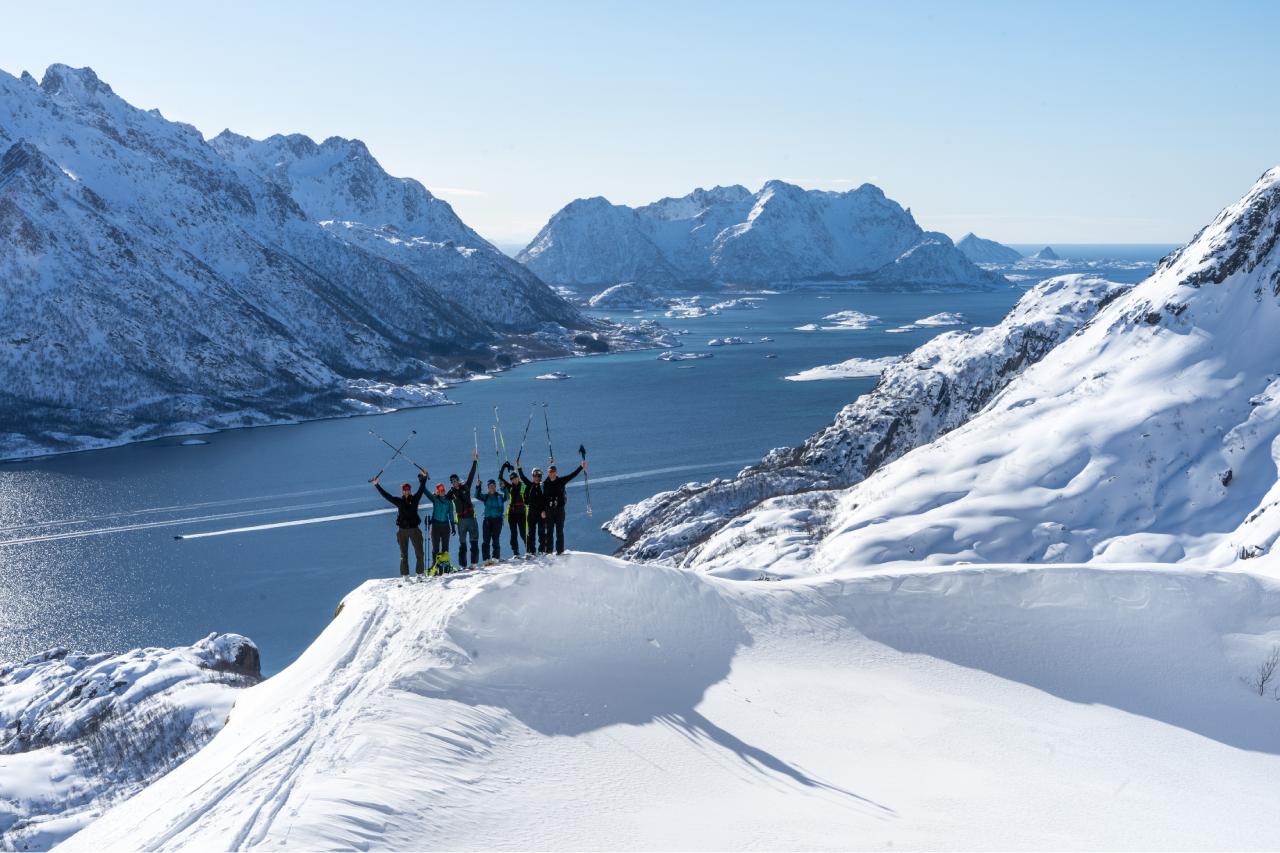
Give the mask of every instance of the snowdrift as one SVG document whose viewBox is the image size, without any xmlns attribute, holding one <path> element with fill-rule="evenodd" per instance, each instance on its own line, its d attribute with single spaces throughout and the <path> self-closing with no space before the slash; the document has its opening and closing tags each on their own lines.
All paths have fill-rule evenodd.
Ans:
<svg viewBox="0 0 1280 853">
<path fill-rule="evenodd" d="M 730 583 L 704 575 L 575 554 L 526 566 L 414 584 L 372 580 L 348 596 L 331 624 L 293 667 L 241 694 L 224 730 L 199 754 L 71 839 L 64 849 L 653 849 L 938 847 L 955 848 L 1255 848 L 1275 845 L 1270 823 L 1280 762 L 1280 706 L 1241 683 L 1280 637 L 1280 584 L 1243 573 L 1134 568 L 983 569 L 847 576 L 772 583 Z"/>
</svg>

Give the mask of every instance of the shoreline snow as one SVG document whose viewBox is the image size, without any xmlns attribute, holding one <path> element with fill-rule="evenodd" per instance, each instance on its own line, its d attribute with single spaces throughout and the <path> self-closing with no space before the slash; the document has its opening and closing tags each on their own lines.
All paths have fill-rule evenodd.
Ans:
<svg viewBox="0 0 1280 853">
<path fill-rule="evenodd" d="M 151 426 L 140 427 L 116 439 L 96 439 L 84 437 L 94 442 L 83 446 L 58 450 L 41 449 L 0 456 L 0 465 L 27 462 L 58 456 L 104 450 L 182 437 L 212 435 L 227 431 L 292 426 L 315 422 L 391 414 L 396 412 L 461 404 L 447 398 L 445 390 L 471 382 L 491 379 L 498 375 L 528 365 L 570 359 L 606 357 L 631 352 L 654 350 L 669 350 L 672 342 L 642 344 L 605 353 L 578 353 L 529 359 L 520 363 L 459 379 L 441 378 L 440 401 L 381 408 L 370 406 L 368 410 L 321 415 L 308 417 L 272 419 L 257 423 L 211 426 L 200 424 L 174 425 L 187 428 L 138 436 L 139 430 L 150 430 Z M 229 419 L 238 418 L 248 414 L 261 414 L 247 411 L 225 415 Z"/>
</svg>

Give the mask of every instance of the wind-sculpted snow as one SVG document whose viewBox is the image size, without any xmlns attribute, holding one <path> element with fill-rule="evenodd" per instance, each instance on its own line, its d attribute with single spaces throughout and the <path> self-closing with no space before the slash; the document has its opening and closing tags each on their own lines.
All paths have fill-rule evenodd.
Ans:
<svg viewBox="0 0 1280 853">
<path fill-rule="evenodd" d="M 223 731 L 190 759 L 68 840 L 65 850 L 606 850 L 895 849 L 1255 849 L 1275 843 L 1270 813 L 1280 761 L 1276 703 L 1241 683 L 1269 653 L 1280 611 L 1277 582 L 1234 571 L 1009 567 L 834 576 L 779 583 L 730 583 L 705 575 L 581 554 L 416 583 L 371 580 L 350 594 L 320 637 L 284 672 L 240 694 Z M 1213 768 L 1212 784 L 1187 784 L 1188 768 Z"/>
<path fill-rule="evenodd" d="M 498 253 L 416 182 L 388 176 L 359 142 L 331 138 L 319 146 L 304 137 L 277 137 L 262 143 L 225 134 L 212 146 L 194 129 L 128 105 L 90 70 L 54 65 L 41 82 L 0 73 L 0 313 L 6 322 L 0 340 L 0 457 L 105 445 L 152 436 L 356 412 L 386 399 L 352 399 L 350 382 L 427 385 L 454 369 L 482 370 L 529 358 L 594 351 L 574 344 L 577 337 L 598 335 L 634 346 L 615 326 L 585 318 L 520 265 Z"/>
<path fill-rule="evenodd" d="M 624 282 L 639 282 L 659 289 L 722 282 L 755 284 L 833 279 L 861 279 L 880 287 L 1007 287 L 1004 278 L 976 267 L 943 234 L 924 232 L 907 211 L 870 183 L 844 193 L 807 190 L 775 179 L 754 193 L 740 186 L 699 189 L 682 198 L 669 198 L 638 208 L 615 205 L 602 198 L 578 199 L 557 212 L 517 258 L 547 281 L 562 285 L 607 287 Z"/>
<path fill-rule="evenodd" d="M 735 517 L 766 500 L 787 495 L 806 543 L 818 516 L 813 507 L 828 507 L 833 499 L 825 490 L 850 486 L 907 452 L 958 427 L 988 404 L 1004 386 L 1090 320 L 1099 308 L 1126 290 L 1123 285 L 1084 276 L 1068 276 L 1046 281 L 1027 292 L 1000 324 L 988 329 L 949 332 L 936 337 L 903 358 L 878 365 L 879 381 L 873 390 L 844 408 L 834 422 L 798 447 L 777 449 L 733 479 L 684 485 L 627 507 L 604 526 L 607 531 L 625 541 L 619 553 L 632 558 L 690 566 L 721 565 L 760 566 L 761 558 L 753 551 L 739 556 L 746 519 Z"/>
<path fill-rule="evenodd" d="M 258 650 L 250 640 L 235 634 L 212 635 L 190 646 L 170 649 L 138 649 L 122 654 L 86 654 L 56 648 L 15 664 L 0 665 L 0 849 L 48 849 L 96 817 L 114 801 L 125 798 L 172 768 L 207 742 L 221 728 L 239 691 L 261 680 Z"/>
<path fill-rule="evenodd" d="M 1273 566 L 1272 549 L 1280 532 L 1280 377 L 1280 339 L 1273 333 L 1280 324 L 1280 168 L 1267 172 L 1241 201 L 1225 210 L 1185 248 L 1163 260 L 1153 275 L 1107 306 L 1088 325 L 1014 380 L 970 422 L 907 455 L 844 492 L 824 492 L 820 508 L 793 498 L 766 503 L 723 525 L 725 532 L 699 549 L 697 564 L 727 570 L 734 565 L 793 567 L 811 572 L 900 561 L 957 562 L 1151 562 L 1227 566 L 1248 558 Z"/>
</svg>

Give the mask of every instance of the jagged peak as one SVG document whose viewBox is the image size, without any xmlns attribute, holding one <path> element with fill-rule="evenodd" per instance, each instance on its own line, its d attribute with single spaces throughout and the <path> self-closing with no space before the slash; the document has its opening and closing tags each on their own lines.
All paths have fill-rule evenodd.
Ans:
<svg viewBox="0 0 1280 853">
<path fill-rule="evenodd" d="M 1205 283 L 1219 284 L 1238 271 L 1251 272 L 1274 255 L 1280 240 L 1280 165 L 1264 172 L 1250 189 L 1239 201 L 1220 212 L 1213 222 L 1197 233 L 1187 246 L 1163 259 L 1156 273 L 1172 270 L 1187 286 L 1198 287 Z M 1273 290 L 1280 295 L 1280 263 L 1276 263 L 1270 278 Z"/>
<path fill-rule="evenodd" d="M 327 138 L 320 145 L 320 149 L 331 150 L 336 149 L 348 152 L 362 158 L 374 159 L 367 146 L 362 140 L 354 138 L 347 138 L 335 135 Z"/>
<path fill-rule="evenodd" d="M 591 197 L 579 198 L 570 202 L 562 208 L 561 213 L 601 210 L 615 208 L 616 206 L 606 198 L 602 196 L 593 196 Z"/>
<path fill-rule="evenodd" d="M 229 128 L 225 128 L 224 130 L 209 139 L 209 142 L 227 146 L 233 146 L 239 148 L 243 148 L 253 144 L 256 140 L 244 135 L 233 132 Z"/>
<path fill-rule="evenodd" d="M 115 93 L 108 84 L 102 81 L 90 67 L 74 68 L 56 62 L 48 67 L 40 83 L 41 89 L 51 97 L 87 106 L 99 105 L 103 96 L 115 97 Z"/>
<path fill-rule="evenodd" d="M 806 192 L 802 187 L 779 179 L 772 179 L 765 182 L 757 194 L 759 196 L 782 193 L 787 194 L 802 194 Z"/>
</svg>

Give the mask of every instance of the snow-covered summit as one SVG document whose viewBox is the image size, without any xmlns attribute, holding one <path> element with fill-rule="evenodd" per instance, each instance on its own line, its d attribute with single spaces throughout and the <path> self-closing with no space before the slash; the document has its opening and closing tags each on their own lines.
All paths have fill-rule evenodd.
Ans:
<svg viewBox="0 0 1280 853">
<path fill-rule="evenodd" d="M 967 257 L 975 263 L 998 264 L 1011 264 L 1020 261 L 1023 257 L 1021 253 L 1012 248 L 992 240 L 981 238 L 970 232 L 956 243 L 956 247 Z"/>
<path fill-rule="evenodd" d="M 490 249 L 494 248 L 458 218 L 448 203 L 435 197 L 418 180 L 389 176 L 361 141 L 334 136 L 319 143 L 302 134 L 276 135 L 260 141 L 226 131 L 208 141 L 212 147 L 230 160 L 247 166 L 282 186 L 313 221 L 335 220 L 357 222 L 374 228 L 390 226 L 405 237 L 425 238 L 435 242 L 453 242 L 457 245 Z"/>
<path fill-rule="evenodd" d="M 1046 246 L 1041 249 L 1030 256 L 1031 260 L 1046 261 L 1056 261 L 1061 260 L 1060 256 L 1050 246 Z"/>
<path fill-rule="evenodd" d="M 770 180 L 755 194 L 740 186 L 699 189 L 683 197 L 665 199 L 637 208 L 613 204 L 602 198 L 578 199 L 557 212 L 517 258 L 553 284 L 603 287 L 628 280 L 657 285 L 699 285 L 718 282 L 755 283 L 834 279 L 872 278 L 879 285 L 934 283 L 906 254 L 923 243 L 941 244 L 931 250 L 930 272 L 943 274 L 942 286 L 999 287 L 1003 280 L 976 268 L 943 236 L 923 231 L 906 208 L 887 198 L 881 189 L 868 183 L 847 192 L 808 190 L 783 181 Z"/>
</svg>

